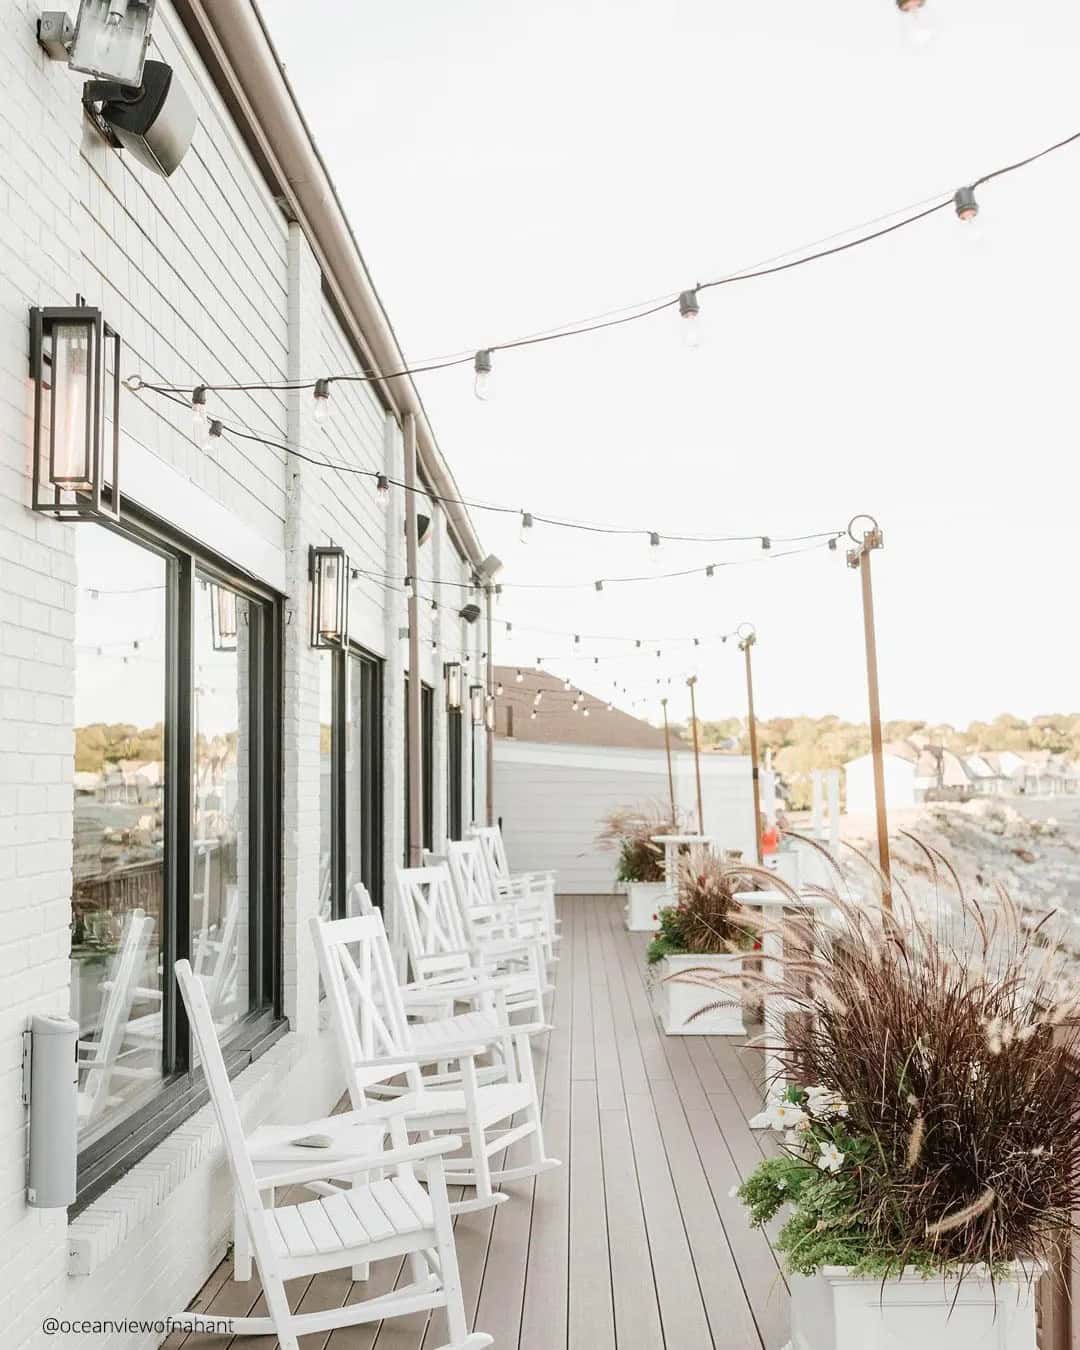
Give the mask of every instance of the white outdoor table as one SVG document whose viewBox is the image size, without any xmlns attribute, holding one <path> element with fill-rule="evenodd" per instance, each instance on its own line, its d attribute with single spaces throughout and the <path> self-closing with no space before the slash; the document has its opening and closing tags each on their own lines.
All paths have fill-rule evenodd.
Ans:
<svg viewBox="0 0 1080 1350">
<path fill-rule="evenodd" d="M 704 852 L 720 842 L 718 836 L 695 835 L 663 835 L 652 837 L 651 842 L 664 847 L 664 882 L 666 889 L 665 904 L 677 904 L 679 847 L 684 845 L 691 846 L 691 857 L 694 857 L 694 845 Z"/>
<path fill-rule="evenodd" d="M 790 1001 L 779 995 L 770 995 L 764 1001 L 765 1106 L 784 1086 L 779 1049 L 784 1036 L 786 1015 L 793 1010 Z M 818 895 L 800 892 L 795 896 L 776 890 L 737 892 L 733 898 L 744 908 L 760 909 L 764 914 L 781 918 L 786 911 L 811 910 L 815 918 L 823 918 L 833 906 L 831 901 Z M 767 980 L 779 980 L 784 957 L 782 933 L 766 929 L 762 936 L 762 972 Z M 778 1042 L 770 1038 L 775 1030 Z"/>
</svg>

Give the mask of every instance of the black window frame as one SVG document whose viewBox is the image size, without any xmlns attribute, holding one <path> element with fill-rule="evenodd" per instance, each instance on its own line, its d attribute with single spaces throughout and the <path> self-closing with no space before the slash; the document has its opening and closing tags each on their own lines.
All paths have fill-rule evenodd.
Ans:
<svg viewBox="0 0 1080 1350">
<path fill-rule="evenodd" d="M 162 990 L 162 1079 L 152 1098 L 77 1153 L 76 1199 L 69 1212 L 73 1215 L 83 1210 L 207 1102 L 209 1096 L 201 1070 L 193 1066 L 190 1030 L 172 971 L 175 961 L 191 950 L 192 775 L 194 751 L 193 590 L 199 575 L 232 588 L 252 603 L 250 613 L 259 615 L 258 672 L 252 677 L 249 732 L 257 752 L 252 759 L 250 783 L 256 832 L 250 840 L 249 859 L 251 1008 L 231 1029 L 222 1049 L 230 1078 L 249 1066 L 289 1030 L 282 1006 L 282 890 L 283 768 L 281 731 L 284 628 L 283 597 L 196 540 L 125 502 L 120 521 L 97 524 L 163 557 L 166 563 L 166 691 L 164 717 L 166 846 L 164 850 L 161 927 L 163 972 L 170 972 Z"/>
<path fill-rule="evenodd" d="M 331 662 L 331 820 L 331 914 L 334 919 L 346 917 L 348 910 L 349 802 L 347 778 L 347 752 L 350 723 L 349 680 L 354 672 L 362 680 L 359 771 L 361 796 L 366 808 L 360 817 L 361 876 L 355 880 L 362 881 L 376 907 L 384 908 L 383 836 L 383 714 L 384 660 L 353 641 L 345 647 L 333 649 L 329 654 Z"/>
<path fill-rule="evenodd" d="M 461 708 L 446 707 L 447 729 L 447 781 L 448 797 L 447 824 L 448 838 L 453 841 L 461 841 L 464 836 L 463 804 L 464 742 L 464 716 Z"/>
</svg>

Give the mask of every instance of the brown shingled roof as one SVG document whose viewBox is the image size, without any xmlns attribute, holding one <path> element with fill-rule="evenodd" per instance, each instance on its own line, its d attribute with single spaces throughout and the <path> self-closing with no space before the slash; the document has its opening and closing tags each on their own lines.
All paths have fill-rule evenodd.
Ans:
<svg viewBox="0 0 1080 1350">
<path fill-rule="evenodd" d="M 656 750 L 665 748 L 664 731 L 615 708 L 609 712 L 607 700 L 582 691 L 584 701 L 577 712 L 571 711 L 577 688 L 566 691 L 563 680 L 544 671 L 521 667 L 522 681 L 517 683 L 517 667 L 497 666 L 494 677 L 503 685 L 503 693 L 495 699 L 495 730 L 498 739 L 506 739 L 509 731 L 516 740 L 557 744 Z M 672 734 L 672 752 L 688 750 L 686 743 Z M 537 691 L 544 693 L 535 720 L 530 717 Z M 582 708 L 588 708 L 590 716 L 585 717 Z"/>
</svg>

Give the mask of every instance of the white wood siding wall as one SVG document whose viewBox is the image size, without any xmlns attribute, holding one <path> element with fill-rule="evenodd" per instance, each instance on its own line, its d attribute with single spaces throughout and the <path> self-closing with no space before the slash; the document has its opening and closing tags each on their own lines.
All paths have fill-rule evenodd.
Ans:
<svg viewBox="0 0 1080 1350">
<path fill-rule="evenodd" d="M 495 777 L 497 814 L 501 821 L 511 867 L 517 871 L 557 869 L 560 890 L 568 894 L 610 894 L 614 889 L 616 853 L 598 848 L 595 841 L 605 817 L 616 808 L 652 802 L 665 806 L 670 798 L 664 752 L 540 745 L 502 740 L 496 743 Z M 720 837 L 724 847 L 742 849 L 748 859 L 753 853 L 753 807 L 749 760 L 744 757 L 707 757 L 701 761 L 706 832 Z M 689 816 L 697 810 L 692 756 L 680 755 L 676 757 L 676 802 Z"/>
</svg>

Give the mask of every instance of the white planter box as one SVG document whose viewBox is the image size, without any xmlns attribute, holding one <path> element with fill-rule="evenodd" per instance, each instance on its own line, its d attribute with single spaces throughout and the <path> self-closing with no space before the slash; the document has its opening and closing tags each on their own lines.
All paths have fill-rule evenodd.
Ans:
<svg viewBox="0 0 1080 1350">
<path fill-rule="evenodd" d="M 730 975 L 740 973 L 743 959 L 741 955 L 721 954 L 717 955 L 686 955 L 668 956 L 656 966 L 655 1001 L 665 1032 L 670 1035 L 740 1036 L 745 1034 L 742 1008 L 734 989 L 709 988 L 697 983 L 688 983 L 668 978 L 685 970 L 710 968 Z M 723 999 L 723 1005 L 691 1021 L 691 1017 L 697 1010 Z"/>
<path fill-rule="evenodd" d="M 659 927 L 657 916 L 659 910 L 667 901 L 667 887 L 662 881 L 652 883 L 622 883 L 626 892 L 625 921 L 627 930 L 633 932 L 656 932 Z"/>
<path fill-rule="evenodd" d="M 816 1277 L 790 1277 L 792 1350 L 899 1350 L 917 1346 L 921 1350 L 1036 1350 L 1035 1283 L 1027 1270 L 1016 1266 L 1014 1277 L 994 1281 L 969 1273 L 957 1289 L 955 1278 L 923 1278 L 913 1270 L 901 1280 L 855 1279 L 843 1267 L 825 1267 Z"/>
</svg>

